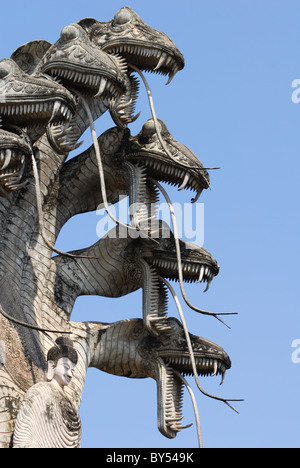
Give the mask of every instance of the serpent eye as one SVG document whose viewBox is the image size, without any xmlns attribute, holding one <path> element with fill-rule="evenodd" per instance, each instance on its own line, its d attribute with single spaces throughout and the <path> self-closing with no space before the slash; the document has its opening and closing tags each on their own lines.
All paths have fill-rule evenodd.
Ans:
<svg viewBox="0 0 300 468">
<path fill-rule="evenodd" d="M 183 328 L 181 324 L 178 319 L 174 318 L 175 317 L 170 317 L 168 320 L 168 326 L 172 328 L 173 333 L 179 333 L 183 331 Z"/>
<path fill-rule="evenodd" d="M 60 38 L 62 42 L 67 43 L 65 42 L 69 42 L 75 39 L 79 36 L 79 32 L 77 28 L 73 25 L 69 25 L 62 30 Z"/>
<path fill-rule="evenodd" d="M 142 131 L 143 136 L 146 137 L 146 136 L 149 137 L 155 134 L 156 133 L 156 129 L 155 124 L 153 119 L 149 119 L 144 125 Z M 161 130 L 161 126 L 159 122 L 158 121 L 158 126 L 159 130 Z"/>
<path fill-rule="evenodd" d="M 114 18 L 114 25 L 123 25 L 129 23 L 132 19 L 132 15 L 130 11 L 126 8 L 123 8 L 117 12 Z"/>
</svg>

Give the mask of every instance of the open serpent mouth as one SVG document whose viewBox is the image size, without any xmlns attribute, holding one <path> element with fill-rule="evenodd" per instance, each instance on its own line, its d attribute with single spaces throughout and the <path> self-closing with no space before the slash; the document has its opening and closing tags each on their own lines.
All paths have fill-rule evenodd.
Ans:
<svg viewBox="0 0 300 468">
<path fill-rule="evenodd" d="M 173 234 L 166 222 L 159 222 L 158 227 L 159 245 L 155 246 L 150 249 L 146 248 L 142 255 L 140 262 L 143 278 L 143 310 L 144 324 L 148 332 L 155 336 L 163 332 L 169 333 L 169 328 L 167 316 L 168 306 L 168 292 L 164 281 L 168 279 L 171 280 L 179 281 L 181 276 L 178 265 L 178 261 L 175 249 L 175 239 Z M 209 288 L 210 284 L 213 278 L 218 275 L 220 267 L 217 262 L 208 251 L 194 244 L 185 242 L 180 240 L 182 278 L 183 282 L 200 282 L 207 283 L 205 293 Z"/>
<path fill-rule="evenodd" d="M 30 76 L 24 73 L 12 59 L 4 59 L 0 62 L 0 114 L 3 126 L 12 125 L 18 126 L 24 129 L 32 129 L 40 127 L 44 127 L 48 124 L 63 125 L 67 125 L 70 121 L 75 113 L 77 105 L 76 99 L 64 88 L 48 77 L 41 75 Z M 1 99 L 2 95 L 5 99 Z"/>
<path fill-rule="evenodd" d="M 108 97 L 115 100 L 119 100 L 124 91 L 113 80 L 108 77 L 94 73 L 86 73 L 85 71 L 60 67 L 54 67 L 45 71 L 54 78 L 60 81 L 68 88 L 76 88 L 84 95 L 92 95 L 96 98 L 103 98 Z"/>
<path fill-rule="evenodd" d="M 0 102 L 0 112 L 4 122 L 12 122 L 17 125 L 33 127 L 36 125 L 42 126 L 50 122 L 57 125 L 64 125 L 72 119 L 74 108 L 70 108 L 64 101 L 58 99 L 54 101 L 50 99 L 48 101 L 44 97 L 41 102 L 34 102 L 29 99 L 25 102 L 7 102 L 3 106 Z"/>
<path fill-rule="evenodd" d="M 150 27 L 129 7 L 123 7 L 117 12 L 112 20 L 106 23 L 100 23 L 94 20 L 87 18 L 78 22 L 82 27 L 87 30 L 94 43 L 104 51 L 110 54 L 117 54 L 124 58 L 129 66 L 130 64 L 142 70 L 169 76 L 168 84 L 170 83 L 177 72 L 184 68 L 184 58 L 181 52 L 177 48 L 173 41 L 165 34 Z"/>
<path fill-rule="evenodd" d="M 226 365 L 222 360 L 214 358 L 195 357 L 197 372 L 198 376 L 209 376 L 213 377 L 217 375 L 222 375 L 221 385 L 224 382 L 226 370 L 229 368 Z M 193 374 L 193 372 L 191 364 L 191 360 L 189 356 L 177 356 L 175 355 L 171 357 L 164 358 L 165 363 L 174 369 L 179 371 L 183 376 L 188 376 Z"/>
<path fill-rule="evenodd" d="M 183 260 L 182 264 L 183 278 L 185 282 L 194 283 L 208 283 L 204 292 L 208 290 L 213 279 L 218 274 L 218 270 L 216 266 L 199 263 L 185 262 Z M 169 280 L 178 281 L 178 265 L 177 260 L 169 259 L 150 258 L 146 260 L 150 265 L 154 266 L 159 275 Z"/>
<path fill-rule="evenodd" d="M 120 99 L 128 86 L 128 80 L 126 76 L 127 66 L 121 58 L 108 56 L 108 63 L 107 68 L 102 62 L 100 57 L 97 62 L 92 65 L 66 61 L 54 61 L 47 63 L 42 67 L 43 73 L 47 74 L 57 81 L 62 84 L 68 89 L 75 89 L 85 96 L 92 96 L 95 98 L 109 98 L 115 101 Z M 107 55 L 100 51 L 97 51 L 98 54 L 102 53 Z"/>
<path fill-rule="evenodd" d="M 198 200 L 203 190 L 210 188 L 210 178 L 209 174 L 197 156 L 187 147 L 176 140 L 171 134 L 162 119 L 157 121 L 160 133 L 166 148 L 163 148 L 159 137 L 157 133 L 156 126 L 153 118 L 150 118 L 143 126 L 139 134 L 135 136 L 129 136 L 126 145 L 126 155 L 128 162 L 143 169 L 148 178 L 149 178 L 175 186 L 179 191 L 184 190 L 191 190 L 196 193 L 193 203 Z M 167 147 L 168 153 L 165 150 Z"/>
<path fill-rule="evenodd" d="M 206 187 L 207 189 L 209 185 L 202 176 L 199 180 L 199 176 L 195 176 L 191 171 L 185 170 L 181 167 L 179 168 L 173 165 L 152 159 L 143 159 L 141 163 L 145 166 L 150 177 L 161 182 L 177 187 L 179 191 L 184 190 L 190 190 L 195 192 L 197 194 L 193 200 L 195 203 L 200 197 L 202 192 Z"/>
<path fill-rule="evenodd" d="M 59 41 L 51 47 L 44 57 L 39 66 L 40 70 L 62 83 L 68 89 L 75 89 L 84 95 L 93 96 L 97 98 L 108 96 L 112 98 L 119 99 L 125 91 L 127 84 L 127 65 L 122 58 L 111 57 L 91 44 L 85 31 L 77 24 L 71 24 L 63 29 Z"/>
<path fill-rule="evenodd" d="M 8 148 L 6 149 L 0 149 L 0 177 L 3 181 L 3 179 L 8 176 L 16 176 L 17 172 L 18 174 L 24 166 L 25 160 L 25 156 L 23 152 Z"/>
<path fill-rule="evenodd" d="M 167 84 L 170 84 L 177 72 L 183 68 L 183 63 L 180 63 L 170 55 L 168 51 L 164 51 L 157 49 L 152 45 L 144 46 L 134 43 L 123 44 L 109 45 L 103 48 L 107 53 L 120 55 L 126 60 L 130 69 L 130 64 L 138 68 L 143 71 L 169 76 Z"/>
<path fill-rule="evenodd" d="M 191 426 L 182 425 L 183 413 L 182 409 L 183 401 L 183 392 L 184 388 L 182 382 L 174 372 L 177 371 L 182 375 L 189 375 L 193 373 L 190 358 L 187 356 L 180 356 L 166 357 L 158 359 L 158 371 L 159 377 L 157 381 L 158 387 L 158 393 L 161 403 L 158 408 L 158 428 L 163 435 L 169 438 L 175 438 L 178 432 Z M 210 376 L 221 375 L 221 385 L 224 381 L 225 373 L 231 366 L 229 358 L 227 362 L 216 358 L 195 357 L 198 376 Z"/>
<path fill-rule="evenodd" d="M 193 369 L 185 338 L 181 332 L 182 328 L 178 320 L 173 318 L 169 318 L 168 323 L 172 331 L 176 336 L 173 342 L 170 334 L 170 343 L 168 346 L 167 337 L 160 343 L 164 349 L 158 349 L 158 356 L 156 362 L 156 378 L 158 390 L 159 405 L 158 406 L 158 426 L 161 433 L 169 438 L 174 438 L 180 430 L 188 428 L 181 423 L 183 417 L 182 409 L 183 391 L 183 381 L 179 378 L 178 373 L 184 376 L 193 374 Z M 230 359 L 222 347 L 206 339 L 190 334 L 197 372 L 198 376 L 212 376 L 221 375 L 221 385 L 224 381 L 226 371 L 231 368 L 231 363 Z"/>
<path fill-rule="evenodd" d="M 1 129 L 0 132 L 0 196 L 4 197 L 8 196 L 10 192 L 22 188 L 25 184 L 20 183 L 25 169 L 26 159 L 30 157 L 30 149 L 21 137 Z"/>
</svg>

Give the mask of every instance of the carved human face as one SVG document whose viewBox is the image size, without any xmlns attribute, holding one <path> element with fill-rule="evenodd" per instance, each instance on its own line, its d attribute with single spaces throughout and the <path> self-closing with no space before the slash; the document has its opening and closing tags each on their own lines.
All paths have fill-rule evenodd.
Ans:
<svg viewBox="0 0 300 468">
<path fill-rule="evenodd" d="M 63 388 L 68 385 L 69 385 L 74 374 L 74 372 L 76 365 L 69 358 L 65 357 L 58 359 L 57 365 L 53 368 L 53 376 L 52 380 L 58 384 L 61 388 Z"/>
</svg>

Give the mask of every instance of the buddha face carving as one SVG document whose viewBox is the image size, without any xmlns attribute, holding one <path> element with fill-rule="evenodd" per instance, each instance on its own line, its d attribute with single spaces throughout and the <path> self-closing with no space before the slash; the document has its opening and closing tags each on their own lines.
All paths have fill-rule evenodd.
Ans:
<svg viewBox="0 0 300 468">
<path fill-rule="evenodd" d="M 48 361 L 48 376 L 47 374 L 48 381 L 52 381 L 57 384 L 62 388 L 70 384 L 75 370 L 76 364 L 67 357 L 63 357 L 58 360 L 56 366 L 53 361 Z"/>
<path fill-rule="evenodd" d="M 65 386 L 69 385 L 73 377 L 78 358 L 76 350 L 74 349 L 72 341 L 65 337 L 61 337 L 56 340 L 56 346 L 50 349 L 48 353 L 47 359 L 48 365 L 47 380 L 57 384 L 60 388 L 64 389 Z"/>
</svg>

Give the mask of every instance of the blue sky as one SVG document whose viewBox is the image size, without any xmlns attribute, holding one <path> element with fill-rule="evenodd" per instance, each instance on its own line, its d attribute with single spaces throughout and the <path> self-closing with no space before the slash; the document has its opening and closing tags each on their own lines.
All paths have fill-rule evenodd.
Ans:
<svg viewBox="0 0 300 468">
<path fill-rule="evenodd" d="M 12 2 L 0 1 L 0 55 L 7 58 L 20 44 L 40 38 L 55 43 L 63 27 L 85 17 L 93 17 L 101 21 L 110 20 L 120 7 L 127 5 L 134 9 L 146 23 L 168 34 L 185 56 L 186 66 L 167 88 L 163 77 L 149 75 L 157 113 L 177 140 L 190 147 L 206 166 L 220 166 L 221 170 L 211 173 L 211 189 L 200 198 L 205 210 L 205 246 L 219 262 L 222 270 L 205 295 L 201 287 L 192 284 L 187 287 L 189 298 L 195 305 L 216 312 L 236 311 L 239 315 L 228 318 L 230 330 L 212 318 L 202 316 L 183 306 L 189 330 L 222 345 L 230 356 L 233 364 L 221 388 L 218 379 L 202 379 L 201 383 L 206 390 L 223 397 L 245 398 L 245 402 L 236 404 L 240 414 L 236 414 L 223 404 L 202 396 L 190 378 L 198 404 L 204 443 L 206 448 L 223 447 L 299 447 L 300 434 L 300 365 L 292 361 L 293 342 L 300 339 L 299 272 L 300 105 L 292 102 L 292 82 L 300 77 L 299 21 L 300 3 L 293 0 L 210 0 L 118 1 L 70 0 L 45 2 L 16 0 Z M 156 386 L 153 380 L 133 380 L 116 377 L 91 369 L 88 373 L 80 412 L 83 425 L 82 447 L 135 447 L 192 448 L 198 446 L 195 426 L 182 432 L 173 440 L 166 439 L 158 432 L 156 424 Z M 96 320 L 110 322 L 132 317 L 142 317 L 141 290 L 120 300 L 86 296 L 77 301 L 72 318 L 76 321 Z M 70 250 L 90 245 L 97 241 L 96 228 L 99 219 L 95 212 L 70 221 L 61 234 L 57 247 Z M 138 105 L 142 115 L 130 129 L 136 134 L 150 115 L 143 87 Z M 194 421 L 192 406 L 186 393 L 184 401 L 184 420 L 187 424 Z M 109 116 L 103 116 L 96 125 L 99 134 L 114 125 Z M 187 202 L 190 194 L 168 190 L 174 201 Z M 170 298 L 169 316 L 177 316 L 177 310 Z M 91 145 L 87 134 L 84 147 Z"/>
</svg>

